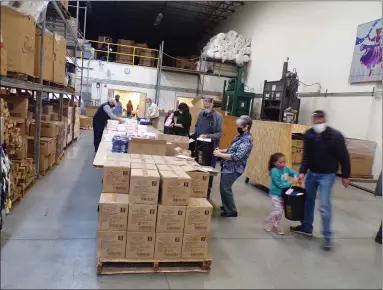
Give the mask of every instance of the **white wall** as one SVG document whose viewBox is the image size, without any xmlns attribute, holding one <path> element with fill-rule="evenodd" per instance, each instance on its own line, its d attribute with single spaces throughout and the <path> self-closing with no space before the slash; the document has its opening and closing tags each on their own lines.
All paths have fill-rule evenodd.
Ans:
<svg viewBox="0 0 383 290">
<path fill-rule="evenodd" d="M 114 89 L 146 93 L 149 98 L 155 99 L 155 89 L 152 87 L 147 88 L 117 84 L 113 84 L 113 81 L 120 81 L 137 83 L 152 86 L 156 84 L 157 73 L 157 69 L 139 66 L 133 66 L 122 64 L 101 62 L 93 59 L 90 63 L 89 78 L 92 83 L 91 91 L 93 99 L 101 99 L 101 103 L 108 99 L 108 89 Z M 167 111 L 175 108 L 176 101 L 178 96 L 191 97 L 196 97 L 197 81 L 197 76 L 175 73 L 163 72 L 161 75 L 161 86 L 173 87 L 194 90 L 194 92 L 186 92 L 160 89 L 159 107 Z M 204 89 L 206 91 L 222 92 L 223 87 L 224 78 L 205 76 Z M 101 80 L 101 92 L 99 95 L 95 80 Z M 84 69 L 84 80 L 86 78 L 88 70 Z M 129 75 L 123 71 L 128 68 L 130 71 Z"/>
<path fill-rule="evenodd" d="M 256 93 L 262 93 L 264 80 L 278 80 L 281 76 L 283 62 L 289 57 L 289 69 L 296 68 L 301 81 L 307 84 L 318 82 L 322 85 L 322 92 L 355 92 L 363 92 L 370 91 L 378 84 L 349 85 L 348 80 L 357 29 L 359 24 L 371 21 L 382 17 L 382 2 L 354 1 L 335 2 L 308 2 L 247 2 L 243 8 L 238 10 L 223 26 L 222 31 L 226 32 L 232 29 L 252 38 L 252 60 L 249 65 L 248 72 L 247 85 L 254 89 Z M 310 113 L 316 109 L 324 109 L 328 114 L 330 125 L 340 130 L 347 137 L 376 141 L 378 145 L 373 171 L 376 176 L 380 173 L 382 166 L 382 98 L 362 97 L 332 97 L 326 98 L 302 98 L 301 104 L 300 123 L 310 124 Z M 318 91 L 318 86 L 306 87 L 300 85 L 299 92 L 306 92 Z"/>
</svg>

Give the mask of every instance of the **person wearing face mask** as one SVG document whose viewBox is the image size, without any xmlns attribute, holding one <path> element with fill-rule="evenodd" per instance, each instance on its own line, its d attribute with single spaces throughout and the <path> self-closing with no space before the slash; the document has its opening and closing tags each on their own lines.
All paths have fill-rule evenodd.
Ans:
<svg viewBox="0 0 383 290">
<path fill-rule="evenodd" d="M 173 129 L 174 135 L 187 136 L 189 136 L 192 119 L 192 117 L 189 111 L 189 106 L 185 103 L 180 103 L 178 107 L 178 111 L 174 111 L 174 116 L 176 120 L 174 124 L 173 125 Z"/>
<path fill-rule="evenodd" d="M 146 100 L 147 106 L 147 116 L 150 120 L 152 125 L 155 129 L 158 129 L 159 115 L 159 109 L 157 105 L 153 102 L 151 98 L 147 98 Z"/>
<path fill-rule="evenodd" d="M 117 101 L 113 98 L 111 98 L 107 102 L 100 105 L 93 118 L 94 143 L 95 152 L 97 152 L 100 143 L 102 138 L 103 132 L 104 129 L 107 124 L 108 119 L 117 120 L 123 123 L 123 119 L 113 114 L 112 110 L 116 105 Z"/>
<path fill-rule="evenodd" d="M 342 175 L 342 183 L 345 188 L 348 187 L 351 167 L 349 155 L 343 135 L 338 131 L 326 125 L 326 116 L 324 111 L 318 110 L 312 114 L 312 128 L 306 131 L 304 135 L 304 144 L 302 161 L 299 172 L 299 181 L 305 180 L 305 185 L 307 196 L 305 207 L 305 217 L 303 222 L 298 226 L 289 228 L 294 232 L 308 236 L 312 236 L 314 217 L 315 203 L 317 191 L 319 191 L 320 210 L 322 221 L 324 239 L 323 250 L 332 250 L 332 239 L 331 224 L 332 218 L 331 197 L 331 193 L 339 166 L 340 164 Z"/>
<path fill-rule="evenodd" d="M 298 174 L 296 171 L 292 170 L 285 165 L 285 158 L 284 154 L 280 153 L 275 153 L 269 158 L 268 168 L 271 179 L 270 189 L 269 194 L 271 198 L 272 206 L 272 210 L 265 220 L 265 230 L 269 232 L 273 231 L 282 236 L 284 233 L 280 226 L 280 222 L 282 218 L 284 205 L 282 197 L 282 191 L 287 188 L 291 187 L 293 183 L 298 183 Z M 295 178 L 290 182 L 289 177 Z"/>
<path fill-rule="evenodd" d="M 222 149 L 216 148 L 213 155 L 222 159 L 222 166 L 220 184 L 220 191 L 222 203 L 221 211 L 222 209 L 221 217 L 237 217 L 238 214 L 234 199 L 232 188 L 235 181 L 242 175 L 244 171 L 253 146 L 253 139 L 250 133 L 252 123 L 252 119 L 248 116 L 243 115 L 236 120 L 237 129 L 238 135 L 236 136 L 228 149 Z"/>
<path fill-rule="evenodd" d="M 212 156 L 211 160 L 207 160 L 211 162 L 207 165 L 215 168 L 217 159 L 212 153 L 215 148 L 219 147 L 220 140 L 222 136 L 223 128 L 223 120 L 222 115 L 213 108 L 213 98 L 203 98 L 203 104 L 204 108 L 198 115 L 195 127 L 194 133 L 192 136 L 193 140 L 199 137 L 204 138 L 210 138 L 213 144 L 212 144 L 210 152 Z M 207 197 L 208 200 L 211 194 L 211 190 L 213 183 L 213 177 L 210 175 Z M 191 144 L 195 144 L 195 142 Z"/>
</svg>

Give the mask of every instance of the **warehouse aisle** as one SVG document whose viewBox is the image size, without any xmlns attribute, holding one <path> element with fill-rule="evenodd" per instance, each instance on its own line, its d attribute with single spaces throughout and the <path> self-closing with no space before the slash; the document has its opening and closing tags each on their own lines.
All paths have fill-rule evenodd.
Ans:
<svg viewBox="0 0 383 290">
<path fill-rule="evenodd" d="M 7 218 L 2 234 L 1 265 L 1 288 L 49 288 L 122 288 L 126 289 L 237 288 L 382 288 L 382 247 L 375 244 L 373 239 L 380 224 L 381 214 L 381 202 L 368 193 L 351 188 L 344 190 L 338 183 L 334 199 L 335 231 L 336 237 L 334 253 L 325 253 L 320 250 L 320 240 L 316 238 L 310 239 L 295 236 L 288 233 L 284 238 L 265 232 L 262 227 L 262 220 L 267 215 L 269 208 L 268 198 L 264 193 L 245 183 L 242 178 L 236 183 L 234 189 L 239 209 L 240 217 L 236 219 L 221 219 L 216 211 L 213 221 L 211 249 L 213 260 L 213 266 L 210 274 L 171 274 L 96 276 L 96 256 L 97 206 L 101 189 L 101 171 L 92 167 L 93 156 L 92 132 L 83 130 L 80 140 L 72 145 L 61 164 L 37 183 L 27 197 Z M 319 237 L 320 219 L 316 215 L 316 236 Z M 218 204 L 217 177 L 214 201 Z M 282 226 L 287 230 L 290 223 L 283 219 Z"/>
</svg>

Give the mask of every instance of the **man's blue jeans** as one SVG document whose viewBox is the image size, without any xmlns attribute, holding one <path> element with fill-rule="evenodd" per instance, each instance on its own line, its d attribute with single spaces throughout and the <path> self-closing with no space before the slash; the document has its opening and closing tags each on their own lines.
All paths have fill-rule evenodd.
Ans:
<svg viewBox="0 0 383 290">
<path fill-rule="evenodd" d="M 316 197 L 318 189 L 319 191 L 320 211 L 322 220 L 323 232 L 324 237 L 328 240 L 331 240 L 332 233 L 331 230 L 332 213 L 331 196 L 331 192 L 335 181 L 336 175 L 334 174 L 322 174 L 310 172 L 306 175 L 305 182 L 305 186 L 307 194 L 307 197 L 305 205 L 305 216 L 304 220 L 302 224 L 304 230 L 312 232 L 313 228 L 315 205 Z"/>
<path fill-rule="evenodd" d="M 237 213 L 237 211 L 236 207 L 232 190 L 232 187 L 234 183 L 241 175 L 240 173 L 235 172 L 233 173 L 221 173 L 220 188 L 221 199 L 224 210 L 224 212 L 228 214 L 232 214 Z"/>
</svg>

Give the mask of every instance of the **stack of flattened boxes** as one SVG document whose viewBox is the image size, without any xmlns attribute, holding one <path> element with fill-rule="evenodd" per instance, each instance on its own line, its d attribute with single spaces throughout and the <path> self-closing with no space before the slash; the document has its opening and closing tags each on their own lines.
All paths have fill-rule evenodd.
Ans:
<svg viewBox="0 0 383 290">
<path fill-rule="evenodd" d="M 208 258 L 208 242 L 211 223 L 212 205 L 204 198 L 200 198 L 201 194 L 206 196 L 208 181 L 204 184 L 194 182 L 195 178 L 188 175 L 199 171 L 185 161 L 179 161 L 172 157 L 113 153 L 108 156 L 104 166 L 103 191 L 100 201 L 99 230 L 98 237 L 98 257 L 105 260 L 121 259 L 136 260 L 163 260 L 200 259 Z M 207 173 L 201 171 L 202 175 L 197 178 L 206 181 L 201 176 L 209 177 Z"/>
<path fill-rule="evenodd" d="M 119 63 L 128 64 L 132 65 L 133 63 L 133 56 L 129 56 L 134 54 L 133 53 L 134 49 L 133 46 L 135 45 L 135 41 L 132 40 L 118 39 L 117 43 L 117 47 L 116 62 Z"/>
</svg>

